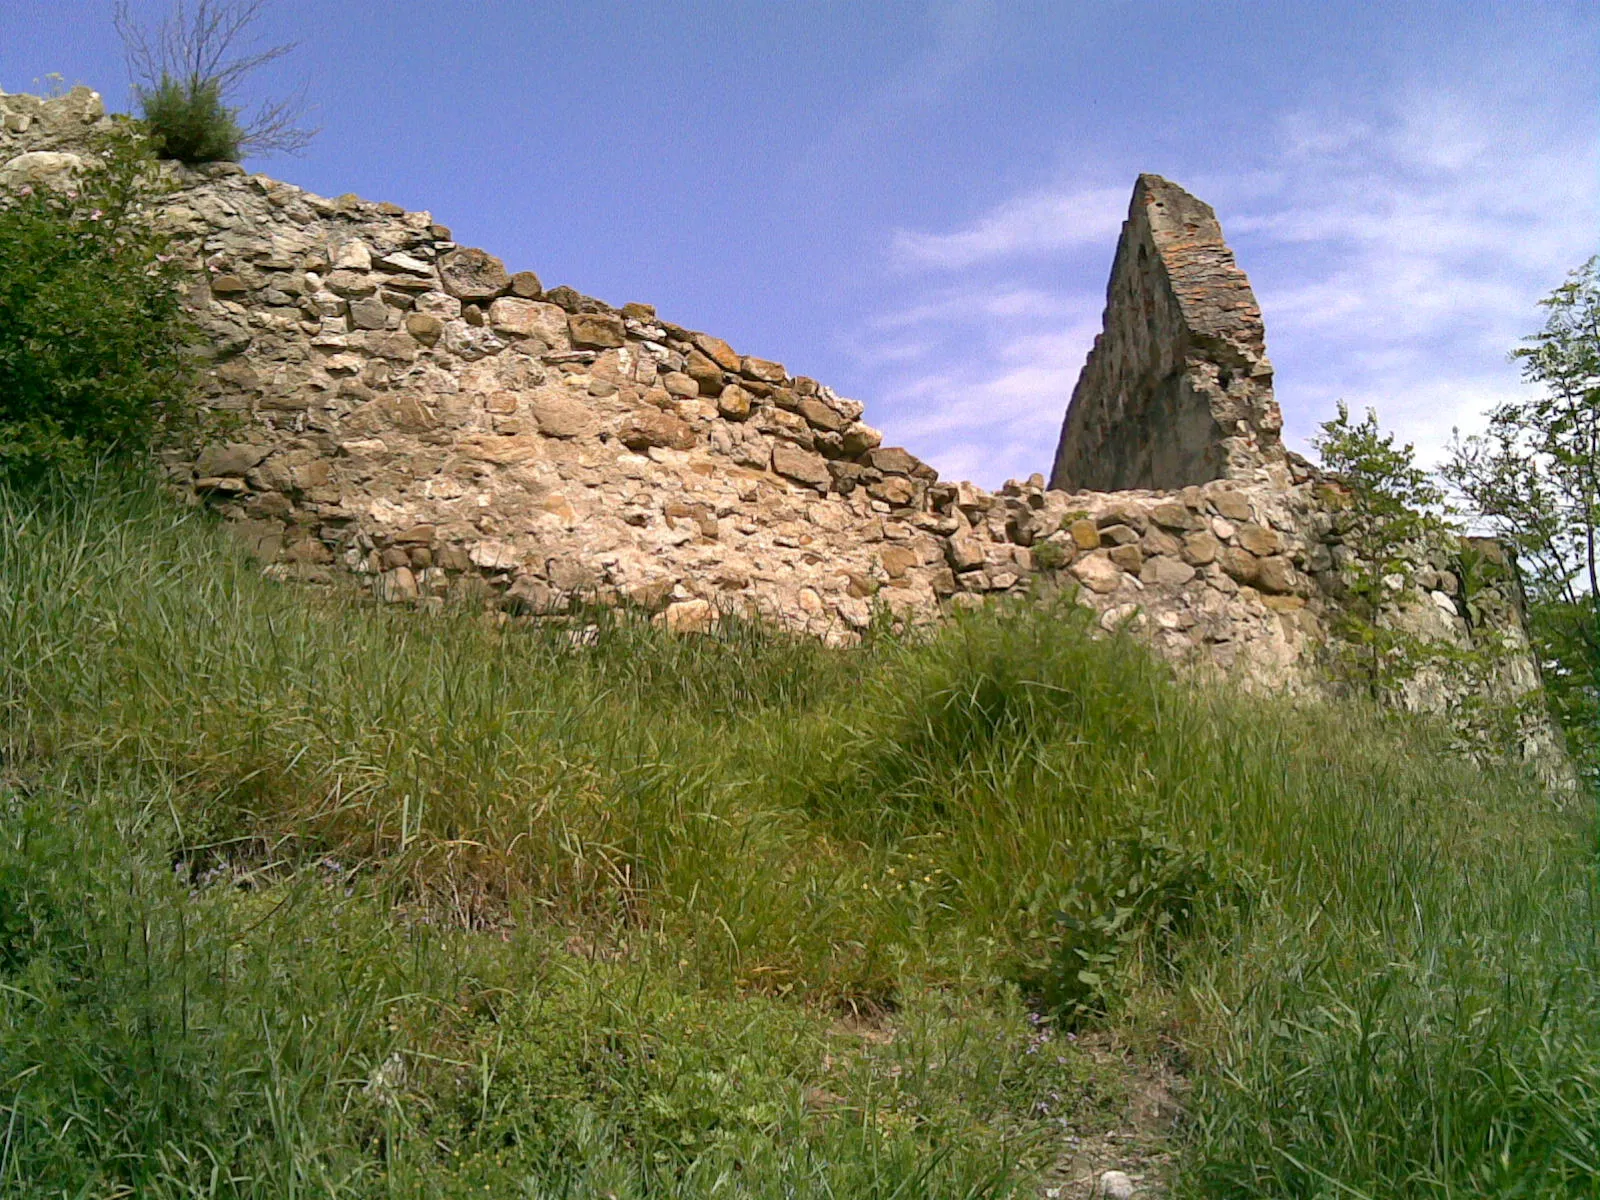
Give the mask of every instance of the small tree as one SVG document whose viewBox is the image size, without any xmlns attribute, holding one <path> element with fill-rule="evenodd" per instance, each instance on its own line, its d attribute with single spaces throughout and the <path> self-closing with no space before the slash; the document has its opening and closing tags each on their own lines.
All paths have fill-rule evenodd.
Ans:
<svg viewBox="0 0 1600 1200">
<path fill-rule="evenodd" d="M 1379 696 L 1412 678 L 1429 657 L 1420 641 L 1384 619 L 1384 610 L 1402 599 L 1410 586 L 1416 548 L 1425 538 L 1447 532 L 1450 527 L 1440 515 L 1445 494 L 1416 463 L 1413 444 L 1396 445 L 1394 435 L 1383 433 L 1372 408 L 1359 423 L 1351 421 L 1347 404 L 1339 402 L 1337 418 L 1323 423 L 1313 442 L 1325 467 L 1349 488 L 1341 529 L 1348 555 L 1341 572 L 1348 594 L 1337 632 L 1342 640 L 1341 664 L 1348 675 Z"/>
<path fill-rule="evenodd" d="M 1531 632 L 1543 659 L 1547 687 L 1575 759 L 1594 782 L 1600 782 L 1600 534 L 1600 258 L 1591 258 L 1540 304 L 1547 312 L 1545 327 L 1512 353 L 1526 381 L 1537 386 L 1522 398 L 1499 405 L 1490 414 L 1486 433 L 1456 440 L 1444 471 L 1445 478 L 1465 497 L 1473 512 L 1518 554 L 1528 595 Z"/>
<path fill-rule="evenodd" d="M 79 176 L 63 183 L 23 187 L 16 196 L 0 197 L 0 477 L 13 481 L 72 473 L 119 455 L 135 457 L 191 418 L 187 320 L 179 293 L 185 276 L 152 216 L 161 185 L 159 167 L 135 130 L 123 125 L 102 136 Z"/>
<path fill-rule="evenodd" d="M 274 152 L 298 153 L 317 132 L 305 124 L 303 92 L 287 99 L 265 101 L 248 119 L 241 119 L 242 108 L 232 102 L 240 84 L 249 74 L 293 51 L 295 42 L 252 49 L 253 29 L 266 0 L 194 0 L 176 0 L 168 18 L 152 30 L 131 18 L 126 0 L 118 0 L 113 19 L 123 43 L 134 94 L 159 154 L 188 163 L 238 161 L 247 155 Z"/>
</svg>

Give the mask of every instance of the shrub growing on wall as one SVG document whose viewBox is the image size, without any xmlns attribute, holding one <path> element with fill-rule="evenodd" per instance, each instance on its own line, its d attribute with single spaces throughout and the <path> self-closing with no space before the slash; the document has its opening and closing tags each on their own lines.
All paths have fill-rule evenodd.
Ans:
<svg viewBox="0 0 1600 1200">
<path fill-rule="evenodd" d="M 240 160 L 243 135 L 235 109 L 223 103 L 220 86 L 214 81 L 202 80 L 188 87 L 169 76 L 163 76 L 157 86 L 139 93 L 144 119 L 157 155 L 191 164 Z"/>
<path fill-rule="evenodd" d="M 0 197 L 0 475 L 13 481 L 57 472 L 74 473 L 105 459 L 141 454 L 188 417 L 189 367 L 185 349 L 188 327 L 179 291 L 183 273 L 153 221 L 152 204 L 159 191 L 159 170 L 145 143 L 125 127 L 107 134 L 76 175 L 54 183 L 24 186 Z"/>
<path fill-rule="evenodd" d="M 294 50 L 295 42 L 259 47 L 255 28 L 266 7 L 266 0 L 171 0 L 166 16 L 157 25 L 135 20 L 125 0 L 114 7 L 114 23 L 123 43 L 133 90 L 157 154 L 189 164 L 241 160 L 245 155 L 275 152 L 299 152 L 317 132 L 305 123 L 304 92 L 262 102 L 249 116 L 236 101 L 245 79 Z"/>
</svg>

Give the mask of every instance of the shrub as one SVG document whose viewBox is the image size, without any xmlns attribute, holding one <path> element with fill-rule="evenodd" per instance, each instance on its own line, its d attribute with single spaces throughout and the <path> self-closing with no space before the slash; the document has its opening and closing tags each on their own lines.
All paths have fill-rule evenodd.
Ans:
<svg viewBox="0 0 1600 1200">
<path fill-rule="evenodd" d="M 139 100 L 152 146 L 158 155 L 190 164 L 239 161 L 244 134 L 238 120 L 238 109 L 224 104 L 220 84 L 215 80 L 203 79 L 182 83 L 168 75 L 163 75 L 158 85 L 149 90 L 139 89 Z"/>
<path fill-rule="evenodd" d="M 1203 918 L 1222 920 L 1248 907 L 1250 889 L 1206 850 L 1186 848 L 1141 825 L 1136 834 L 1107 839 L 1091 850 L 1062 896 L 1045 957 L 1030 962 L 1022 980 L 1069 1026 L 1110 1013 L 1117 1000 L 1128 955 L 1141 949 L 1151 954 L 1159 967 L 1174 968 L 1180 946 Z"/>
<path fill-rule="evenodd" d="M 160 192 L 158 166 L 141 139 L 130 129 L 118 128 L 97 144 L 85 167 L 68 186 L 23 187 L 14 198 L 0 198 L 0 475 L 17 481 L 53 472 L 76 473 L 106 458 L 137 456 L 188 416 L 187 322 L 178 292 L 182 273 L 152 219 L 152 202 Z"/>
<path fill-rule="evenodd" d="M 304 148 L 317 131 L 304 123 L 304 92 L 262 102 L 248 117 L 233 102 L 243 80 L 295 50 L 295 42 L 261 47 L 256 40 L 256 25 L 268 3 L 262 0 L 173 0 L 163 21 L 150 26 L 134 18 L 126 0 L 118 0 L 113 9 L 113 22 L 122 41 L 133 89 L 161 153 L 189 164 L 218 161 L 239 161 L 243 156 L 276 151 L 294 153 Z"/>
</svg>

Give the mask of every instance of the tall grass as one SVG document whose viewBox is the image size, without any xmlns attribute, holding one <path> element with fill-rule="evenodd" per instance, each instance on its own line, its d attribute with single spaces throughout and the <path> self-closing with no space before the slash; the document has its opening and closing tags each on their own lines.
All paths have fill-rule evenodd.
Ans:
<svg viewBox="0 0 1600 1200">
<path fill-rule="evenodd" d="M 1600 1093 L 1592 829 L 1515 768 L 1462 762 L 1432 730 L 1367 712 L 1303 708 L 1180 685 L 1135 644 L 1092 637 L 1071 605 L 981 613 L 922 640 L 883 636 L 847 651 L 732 622 L 708 638 L 679 638 L 626 614 L 595 612 L 564 623 L 499 622 L 464 604 L 429 616 L 270 583 L 209 522 L 140 487 L 111 484 L 66 497 L 0 497 L 0 690 L 6 799 L 0 893 L 0 1194 L 97 1194 L 125 1186 L 150 1195 L 629 1194 L 978 1195 L 1025 1187 L 1065 1134 L 1112 1118 L 1115 1084 L 1074 1053 L 1039 1055 L 1018 995 L 1059 1004 L 1056 1026 L 1109 1024 L 1147 1052 L 1174 1055 L 1194 1076 L 1175 1185 L 1186 1196 L 1584 1196 L 1600 1192 Z M 837 1038 L 840 1011 L 897 1030 L 893 1044 Z"/>
</svg>

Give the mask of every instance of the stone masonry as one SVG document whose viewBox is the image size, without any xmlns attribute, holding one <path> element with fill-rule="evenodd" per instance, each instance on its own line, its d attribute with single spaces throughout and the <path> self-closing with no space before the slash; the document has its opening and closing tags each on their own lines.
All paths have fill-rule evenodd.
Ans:
<svg viewBox="0 0 1600 1200">
<path fill-rule="evenodd" d="M 1219 479 L 1287 485 L 1279 408 L 1274 400 L 1261 313 L 1246 275 L 1237 266 L 1212 209 L 1163 177 L 1140 175 L 1118 245 L 1108 289 L 1103 331 L 1097 338 L 1067 409 L 1051 475 L 1051 487 L 1110 491 L 1134 488 L 1174 489 Z"/>
<path fill-rule="evenodd" d="M 671 628 L 697 631 L 734 612 L 848 643 L 880 615 L 911 624 L 1000 596 L 1071 590 L 1105 628 L 1132 627 L 1167 658 L 1273 688 L 1314 683 L 1349 561 L 1332 484 L 1283 453 L 1259 310 L 1209 208 L 1157 176 L 1140 177 L 1111 282 L 1105 325 L 1069 409 L 1051 489 L 1039 474 L 995 492 L 949 481 L 862 421 L 862 404 L 636 302 L 615 307 L 459 244 L 431 215 L 348 195 L 330 199 L 226 163 L 196 170 L 170 165 L 177 188 L 162 215 L 194 254 L 193 308 L 209 337 L 206 404 L 239 418 L 235 431 L 193 456 L 169 455 L 172 478 L 225 516 L 275 575 L 320 580 L 351 575 L 382 600 L 428 605 L 451 593 L 478 594 L 515 613 L 546 613 L 577 599 L 642 606 Z M 0 94 L 0 190 L 72 172 L 88 132 L 105 119 L 97 96 L 81 89 L 55 99 Z M 1447 547 L 1420 564 L 1404 618 L 1428 635 L 1467 644 L 1477 639 Z M 1513 607 L 1495 636 L 1522 638 Z"/>
</svg>

